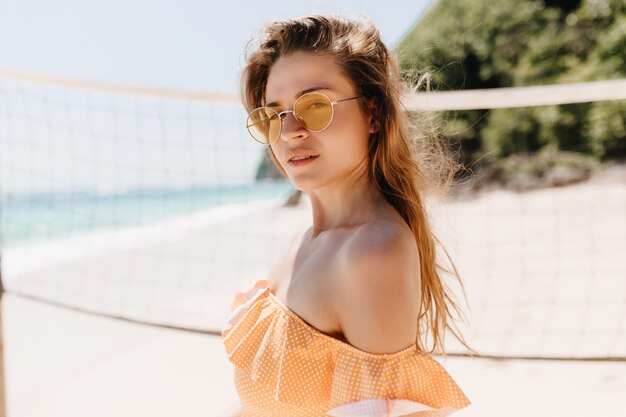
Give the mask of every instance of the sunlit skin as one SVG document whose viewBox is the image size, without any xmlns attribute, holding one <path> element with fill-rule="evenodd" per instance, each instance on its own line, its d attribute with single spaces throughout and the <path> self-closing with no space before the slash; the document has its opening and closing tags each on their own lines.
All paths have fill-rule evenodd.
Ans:
<svg viewBox="0 0 626 417">
<path fill-rule="evenodd" d="M 313 224 L 310 228 L 297 234 L 291 245 L 273 266 L 267 278 L 273 294 L 299 316 L 318 329 L 363 350 L 379 353 L 400 351 L 415 341 L 418 302 L 420 294 L 418 260 L 414 237 L 406 222 L 369 180 L 367 154 L 370 135 L 377 127 L 370 113 L 361 107 L 357 99 L 336 104 L 333 121 L 324 131 L 310 132 L 300 125 L 291 113 L 286 114 L 280 137 L 270 146 L 294 187 L 309 193 L 312 207 Z M 358 96 L 356 88 L 330 56 L 296 52 L 279 58 L 271 68 L 267 82 L 264 104 L 272 105 L 277 111 L 292 110 L 299 92 L 316 87 L 324 87 L 321 91 L 333 101 Z M 287 162 L 290 152 L 298 147 L 320 157 L 305 165 L 293 166 Z"/>
<path fill-rule="evenodd" d="M 309 192 L 313 213 L 312 238 L 325 231 L 338 227 L 365 223 L 372 218 L 372 211 L 387 205 L 367 178 L 367 158 L 368 140 L 371 133 L 371 115 L 363 112 L 358 99 L 336 104 L 332 123 L 322 132 L 310 132 L 300 125 L 291 113 L 286 114 L 280 137 L 270 146 L 292 183 L 297 189 Z M 279 111 L 293 108 L 297 92 L 316 87 L 326 87 L 321 91 L 334 101 L 359 95 L 350 80 L 345 76 L 332 57 L 325 55 L 315 55 L 303 52 L 296 52 L 279 58 L 270 71 L 265 92 L 266 103 L 279 103 L 275 108 Z M 287 163 L 289 151 L 301 147 L 320 156 L 307 165 L 294 167 Z"/>
</svg>

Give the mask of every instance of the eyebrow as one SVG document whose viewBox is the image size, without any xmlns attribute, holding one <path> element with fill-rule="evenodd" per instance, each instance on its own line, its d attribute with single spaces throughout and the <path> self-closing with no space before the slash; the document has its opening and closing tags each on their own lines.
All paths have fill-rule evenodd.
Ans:
<svg viewBox="0 0 626 417">
<path fill-rule="evenodd" d="M 313 91 L 322 90 L 329 90 L 329 88 L 320 86 L 321 87 L 316 87 L 308 88 L 297 93 L 295 96 L 297 98 L 305 94 Z M 275 101 L 270 103 L 265 104 L 264 108 L 265 107 L 271 107 L 275 106 L 279 104 L 280 103 Z"/>
</svg>

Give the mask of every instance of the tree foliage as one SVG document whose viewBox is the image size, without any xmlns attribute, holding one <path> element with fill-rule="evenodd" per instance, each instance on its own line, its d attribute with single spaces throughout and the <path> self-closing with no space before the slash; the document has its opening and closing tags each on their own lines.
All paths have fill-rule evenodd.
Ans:
<svg viewBox="0 0 626 417">
<path fill-rule="evenodd" d="M 432 76 L 431 85 L 438 91 L 523 86 L 613 79 L 626 77 L 626 2 L 619 0 L 478 0 L 472 1 L 438 0 L 399 45 L 397 51 L 403 76 L 406 82 L 411 83 L 428 71 Z M 467 162 L 471 163 L 486 156 L 500 158 L 515 154 L 532 153 L 545 148 L 586 153 L 600 160 L 626 156 L 626 103 L 622 101 L 603 102 L 510 109 L 450 112 L 444 115 L 447 127 L 444 134 L 449 140 L 461 142 Z"/>
</svg>

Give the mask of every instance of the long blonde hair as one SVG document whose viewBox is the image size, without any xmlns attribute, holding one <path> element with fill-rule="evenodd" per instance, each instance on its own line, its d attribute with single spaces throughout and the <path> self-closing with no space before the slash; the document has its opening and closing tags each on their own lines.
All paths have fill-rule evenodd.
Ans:
<svg viewBox="0 0 626 417">
<path fill-rule="evenodd" d="M 418 330 L 416 344 L 421 351 L 427 351 L 421 337 L 432 331 L 434 342 L 431 353 L 439 347 L 445 356 L 443 337 L 446 328 L 450 329 L 457 339 L 472 352 L 476 352 L 448 324 L 447 316 L 451 315 L 446 301 L 460 314 L 458 306 L 445 290 L 439 270 L 450 273 L 458 279 L 465 293 L 459 274 L 446 251 L 431 230 L 423 198 L 428 193 L 440 193 L 449 186 L 458 167 L 433 129 L 420 124 L 413 123 L 407 113 L 401 110 L 401 98 L 403 83 L 400 79 L 396 57 L 382 42 L 377 28 L 366 19 L 357 20 L 335 15 L 311 15 L 296 19 L 274 22 L 266 26 L 259 42 L 251 53 L 247 53 L 241 80 L 241 99 L 248 112 L 264 103 L 267 80 L 270 70 L 279 57 L 298 51 L 330 55 L 334 57 L 346 76 L 354 83 L 358 93 L 374 103 L 374 116 L 381 128 L 371 134 L 368 156 L 368 174 L 387 201 L 401 214 L 414 235 L 419 253 L 422 296 L 417 324 Z M 441 246 L 450 261 L 453 271 L 444 268 L 436 261 L 436 243 Z M 268 144 L 267 151 L 274 165 L 283 176 L 287 176 Z M 360 100 L 363 110 L 370 111 L 366 100 Z"/>
</svg>

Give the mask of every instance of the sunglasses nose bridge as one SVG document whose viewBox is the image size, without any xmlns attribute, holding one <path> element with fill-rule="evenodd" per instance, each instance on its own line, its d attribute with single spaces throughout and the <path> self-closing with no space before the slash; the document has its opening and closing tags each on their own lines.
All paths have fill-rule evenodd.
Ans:
<svg viewBox="0 0 626 417">
<path fill-rule="evenodd" d="M 302 130 L 306 130 L 306 128 L 300 121 L 293 110 L 286 110 L 278 113 L 281 120 L 280 130 L 276 139 L 277 140 L 282 137 L 284 141 L 285 140 L 290 140 L 296 137 L 300 137 L 302 134 Z M 293 120 L 288 125 L 286 122 L 287 116 L 290 112 L 293 116 Z"/>
<path fill-rule="evenodd" d="M 279 117 L 281 120 L 281 125 L 284 126 L 285 124 L 286 115 L 289 113 L 292 113 L 297 122 L 299 123 L 299 121 L 296 116 L 295 112 L 292 110 L 285 110 L 283 111 L 278 113 Z"/>
<path fill-rule="evenodd" d="M 292 110 L 286 110 L 279 113 L 279 116 L 281 120 L 281 132 L 283 127 L 284 127 L 286 122 L 287 114 L 290 113 L 293 115 L 293 118 L 297 124 L 296 126 L 301 127 L 305 127 L 301 122 L 294 111 Z"/>
</svg>

